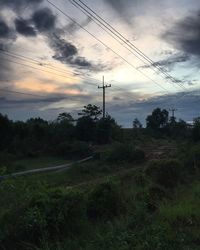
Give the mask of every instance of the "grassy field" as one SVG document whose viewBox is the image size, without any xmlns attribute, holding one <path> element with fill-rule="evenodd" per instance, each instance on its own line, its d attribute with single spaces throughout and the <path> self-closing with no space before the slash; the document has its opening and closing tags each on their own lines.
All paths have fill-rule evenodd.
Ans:
<svg viewBox="0 0 200 250">
<path fill-rule="evenodd" d="M 183 160 L 182 153 L 177 150 L 175 142 L 159 141 L 143 146 L 149 156 L 140 162 L 130 161 L 126 158 L 119 162 L 118 154 L 111 157 L 101 157 L 86 163 L 74 166 L 69 170 L 33 175 L 11 179 L 1 182 L 0 187 L 0 201 L 1 205 L 0 212 L 0 240 L 1 244 L 0 249 L 64 250 L 116 250 L 180 250 L 200 250 L 200 184 L 199 180 L 200 174 L 198 169 L 191 170 L 193 165 Z M 43 164 L 61 164 L 60 159 L 44 158 Z M 38 158 L 32 162 L 32 167 L 36 167 Z M 111 146 L 107 146 L 105 151 L 109 151 Z M 103 147 L 97 151 L 104 152 Z M 23 165 L 30 163 L 24 160 Z"/>
</svg>

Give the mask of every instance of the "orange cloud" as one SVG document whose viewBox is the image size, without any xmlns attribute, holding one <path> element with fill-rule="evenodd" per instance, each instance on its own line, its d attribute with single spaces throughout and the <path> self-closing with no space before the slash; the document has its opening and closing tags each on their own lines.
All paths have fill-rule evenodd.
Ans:
<svg viewBox="0 0 200 250">
<path fill-rule="evenodd" d="M 35 82 L 28 80 L 24 81 L 23 81 L 15 83 L 15 85 L 17 88 L 18 89 L 26 90 L 34 92 L 49 92 L 47 93 L 55 92 L 57 87 L 56 85 L 45 83 L 38 82 L 34 81 Z"/>
</svg>

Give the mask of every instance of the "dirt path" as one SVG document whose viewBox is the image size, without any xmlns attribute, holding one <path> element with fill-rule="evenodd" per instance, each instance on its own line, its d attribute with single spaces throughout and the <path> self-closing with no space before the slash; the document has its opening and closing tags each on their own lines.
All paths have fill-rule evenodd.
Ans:
<svg viewBox="0 0 200 250">
<path fill-rule="evenodd" d="M 177 148 L 173 145 L 159 145 L 161 146 L 155 145 L 157 146 L 144 146 L 143 149 L 145 151 L 146 157 L 148 160 L 158 159 L 162 159 L 170 156 L 170 154 L 172 154 L 176 149 Z"/>
<path fill-rule="evenodd" d="M 62 170 L 66 169 L 64 170 L 70 169 L 73 165 L 78 164 L 91 160 L 93 157 L 94 156 L 90 156 L 81 160 L 66 164 L 56 166 L 52 167 L 41 168 L 29 170 L 18 172 L 13 173 L 6 175 L 0 176 L 0 180 L 7 179 L 5 178 L 15 177 L 19 176 L 32 174 L 35 173 L 47 172 L 54 171 Z"/>
</svg>

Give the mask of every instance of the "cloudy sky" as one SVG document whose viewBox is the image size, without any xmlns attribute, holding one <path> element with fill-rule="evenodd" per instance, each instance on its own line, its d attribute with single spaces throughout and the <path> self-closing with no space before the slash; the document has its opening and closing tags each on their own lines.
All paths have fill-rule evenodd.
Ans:
<svg viewBox="0 0 200 250">
<path fill-rule="evenodd" d="M 105 76 L 105 82 L 113 86 L 106 91 L 107 101 L 107 112 L 113 116 L 123 127 L 130 127 L 134 118 L 139 118 L 143 123 L 146 117 L 154 108 L 159 107 L 169 109 L 173 107 L 177 108 L 176 116 L 189 122 L 195 117 L 200 116 L 199 108 L 200 104 L 200 83 L 199 79 L 200 49 L 200 0 L 81 0 L 48 0 L 0 0 L 0 112 L 16 120 L 39 116 L 49 120 L 55 119 L 60 112 L 70 112 L 75 116 L 87 103 L 102 105 L 102 93 L 98 86 L 102 84 L 102 76 Z M 94 18 L 96 12 L 99 16 L 107 23 L 99 23 Z M 89 16 L 88 10 L 94 16 Z"/>
</svg>

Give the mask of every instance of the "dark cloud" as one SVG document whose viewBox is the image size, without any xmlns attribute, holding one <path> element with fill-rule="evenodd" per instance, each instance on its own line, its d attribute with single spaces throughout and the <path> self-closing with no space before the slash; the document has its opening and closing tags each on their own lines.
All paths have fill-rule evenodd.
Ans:
<svg viewBox="0 0 200 250">
<path fill-rule="evenodd" d="M 69 96 L 60 94 L 56 95 L 51 94 L 46 96 L 47 97 L 29 97 L 27 98 L 23 96 L 25 95 L 21 95 L 13 93 L 11 98 L 7 96 L 1 97 L 0 98 L 0 104 L 1 108 L 9 108 L 14 109 L 12 108 L 18 107 L 18 108 L 26 106 L 26 105 L 36 107 L 45 107 L 43 106 L 51 103 L 55 103 L 59 102 L 63 100 L 71 100 L 71 98 Z"/>
<path fill-rule="evenodd" d="M 29 21 L 28 20 L 20 19 L 16 19 L 15 22 L 16 31 L 20 34 L 26 36 L 35 36 L 37 35 L 36 32 L 32 26 L 31 26 Z"/>
<path fill-rule="evenodd" d="M 12 78 L 14 71 L 11 70 L 12 68 L 9 61 L 5 60 L 7 59 L 5 55 L 4 55 L 2 51 L 5 50 L 9 49 L 11 45 L 12 45 L 16 38 L 15 32 L 8 26 L 4 20 L 0 19 L 0 58 L 0 81 L 5 81 Z M 2 82 L 1 85 L 3 84 Z"/>
<path fill-rule="evenodd" d="M 118 15 L 128 23 L 130 24 L 131 23 L 130 16 L 130 10 L 132 10 L 132 8 L 130 8 L 130 7 L 132 3 L 132 2 L 136 2 L 139 0 L 130 1 L 132 0 L 104 0 L 104 2 L 108 4 Z"/>
<path fill-rule="evenodd" d="M 0 0 L 0 4 L 1 8 L 8 8 L 12 9 L 17 12 L 20 10 L 22 10 L 28 6 L 33 5 L 31 6 L 36 6 L 44 1 L 42 0 Z"/>
<path fill-rule="evenodd" d="M 147 68 L 154 67 L 158 66 L 163 67 L 169 71 L 171 71 L 177 63 L 184 63 L 190 60 L 190 58 L 191 58 L 189 54 L 182 53 L 178 53 L 174 54 L 170 53 L 171 54 L 164 54 L 167 55 L 171 55 L 167 57 L 169 58 L 167 58 L 159 61 L 157 61 L 151 64 L 145 65 L 138 68 Z"/>
<path fill-rule="evenodd" d="M 34 12 L 32 16 L 32 20 L 39 32 L 47 32 L 52 30 L 55 29 L 56 17 L 49 8 L 44 8 L 39 10 L 38 10 Z"/>
<path fill-rule="evenodd" d="M 173 44 L 174 47 L 188 54 L 189 54 L 200 57 L 200 11 L 197 12 L 193 13 L 189 16 L 186 17 L 182 20 L 178 22 L 162 35 L 162 38 L 169 42 L 169 43 Z"/>
<path fill-rule="evenodd" d="M 113 0 L 105 0 L 105 2 L 114 8 L 117 12 L 122 12 L 126 7 L 128 3 L 129 6 L 130 2 L 129 0 L 117 0 L 119 1 Z"/>
<path fill-rule="evenodd" d="M 53 57 L 53 58 L 62 62 L 63 63 L 76 67 L 80 69 L 84 69 L 93 71 L 97 71 L 108 70 L 107 67 L 107 66 L 100 64 L 95 64 L 87 60 L 85 57 L 79 56 L 79 52 L 76 46 L 60 37 L 55 34 L 51 34 L 49 37 L 49 42 L 51 47 L 55 53 Z"/>
<path fill-rule="evenodd" d="M 11 70 L 12 68 L 9 62 L 5 60 L 7 59 L 0 53 L 0 86 L 3 87 L 6 85 L 6 81 L 11 79 L 12 80 L 14 74 L 13 73 Z"/>
<path fill-rule="evenodd" d="M 2 20 L 0 20 L 0 38 L 7 38 L 8 37 L 10 33 L 10 29 L 6 23 Z"/>
<path fill-rule="evenodd" d="M 72 21 L 71 21 L 67 24 L 65 28 L 67 31 L 69 33 L 73 35 L 74 33 L 80 30 L 80 25 L 81 26 L 84 27 L 86 26 L 93 20 L 89 17 L 87 17 L 82 23 L 81 22 L 79 27 L 79 25 L 78 25 Z"/>
<path fill-rule="evenodd" d="M 55 35 L 54 35 L 50 38 L 52 38 L 51 43 L 52 47 L 55 52 L 55 55 L 52 57 L 57 60 L 69 62 L 70 58 L 78 54 L 78 50 L 77 49 L 74 45 Z"/>
<path fill-rule="evenodd" d="M 54 104 L 56 105 L 55 108 L 58 112 L 59 114 L 59 110 L 65 109 L 66 111 L 66 105 L 67 103 L 71 104 L 76 98 L 76 104 L 80 107 L 84 106 L 88 101 L 89 99 L 91 103 L 93 99 L 93 96 L 88 94 L 89 95 L 81 94 L 81 93 L 76 95 L 64 94 L 55 93 L 53 94 L 46 94 L 46 96 L 42 97 L 27 96 L 13 92 L 12 93 L 0 92 L 0 111 L 1 113 L 6 111 L 8 115 L 14 111 L 15 110 L 16 112 L 15 117 L 19 119 L 19 118 L 24 110 L 26 110 L 26 111 L 23 118 L 21 119 L 27 119 L 27 116 L 35 110 L 36 111 L 36 115 L 37 117 L 41 110 L 47 111 L 50 110 L 54 109 Z"/>
<path fill-rule="evenodd" d="M 92 63 L 88 61 L 83 57 L 77 56 L 79 57 L 73 58 L 72 57 L 71 64 L 72 64 L 76 65 L 82 68 L 88 68 L 88 69 L 93 67 Z"/>
</svg>

